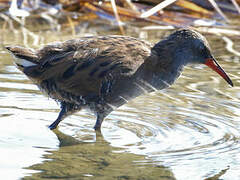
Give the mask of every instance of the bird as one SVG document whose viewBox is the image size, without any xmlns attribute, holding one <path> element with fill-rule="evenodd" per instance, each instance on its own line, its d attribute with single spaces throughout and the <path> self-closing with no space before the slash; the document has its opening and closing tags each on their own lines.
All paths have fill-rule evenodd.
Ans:
<svg viewBox="0 0 240 180">
<path fill-rule="evenodd" d="M 39 49 L 35 49 L 27 48 L 15 45 L 6 46 L 6 48 L 13 56 L 14 62 L 18 69 L 24 73 L 33 83 L 37 85 L 42 92 L 59 103 L 61 108 L 57 118 L 49 127 L 52 130 L 56 128 L 63 119 L 83 109 L 88 109 L 96 115 L 96 122 L 94 128 L 96 131 L 101 130 L 101 126 L 103 121 L 110 113 L 138 96 L 170 87 L 180 75 L 186 65 L 191 64 L 204 64 L 209 67 L 221 76 L 229 85 L 233 86 L 233 82 L 218 63 L 212 54 L 209 44 L 204 36 L 192 29 L 188 28 L 184 28 L 176 30 L 169 35 L 153 45 L 143 40 L 132 37 L 119 35 L 93 36 L 72 39 L 62 42 L 56 42 L 48 44 Z"/>
</svg>

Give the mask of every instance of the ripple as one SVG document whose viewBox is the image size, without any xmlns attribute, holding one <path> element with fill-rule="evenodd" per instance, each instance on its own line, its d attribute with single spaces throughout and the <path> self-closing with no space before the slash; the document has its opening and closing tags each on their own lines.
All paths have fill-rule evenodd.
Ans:
<svg viewBox="0 0 240 180">
<path fill-rule="evenodd" d="M 206 169 L 210 169 L 214 172 L 220 171 L 229 166 L 232 173 L 236 173 L 235 167 L 240 165 L 238 161 L 234 159 L 240 152 L 240 131 L 239 133 L 240 123 L 239 118 L 233 116 L 233 111 L 239 115 L 238 107 L 240 102 L 229 101 L 226 97 L 224 101 L 220 95 L 218 100 L 215 95 L 196 92 L 190 93 L 181 93 L 176 95 L 177 99 L 181 94 L 181 100 L 173 102 L 174 105 L 168 107 L 170 97 L 174 96 L 170 89 L 168 96 L 154 96 L 148 95 L 138 98 L 124 107 L 120 109 L 118 114 L 122 114 L 120 117 L 114 113 L 109 117 L 115 128 L 114 132 L 119 135 L 114 135 L 114 141 L 110 136 L 107 128 L 105 134 L 107 141 L 112 142 L 113 146 L 125 148 L 125 151 L 137 154 L 144 155 L 155 162 L 173 168 L 178 178 L 184 177 L 182 172 L 186 172 L 186 169 L 191 169 L 193 178 L 197 174 L 201 177 L 206 176 Z M 144 103 L 147 98 L 152 103 Z M 214 168 L 216 163 L 219 164 L 218 168 Z M 208 165 L 203 163 L 208 161 Z M 122 120 L 116 121 L 116 118 Z"/>
<path fill-rule="evenodd" d="M 198 69 L 194 68 L 186 68 L 184 74 L 174 86 L 168 89 L 139 97 L 118 109 L 109 115 L 104 122 L 102 132 L 104 138 L 110 145 L 122 149 L 114 151 L 118 153 L 128 152 L 140 155 L 144 155 L 146 160 L 134 163 L 146 166 L 155 165 L 162 165 L 171 168 L 178 179 L 186 179 L 186 173 L 190 177 L 202 177 L 195 179 L 201 179 L 204 177 L 208 177 L 230 166 L 229 171 L 236 174 L 240 166 L 240 160 L 239 156 L 240 150 L 240 130 L 239 91 L 238 87 L 231 89 L 218 77 L 214 77 L 212 73 L 205 70 L 205 68 Z M 14 66 L 9 65 L 0 73 L 0 116 L 3 123 L 1 130 L 0 143 L 3 148 L 10 148 L 23 147 L 22 152 L 18 151 L 16 153 L 21 157 L 25 149 L 29 150 L 34 149 L 30 157 L 34 159 L 34 152 L 44 154 L 44 150 L 54 149 L 56 146 L 56 138 L 51 137 L 46 146 L 46 140 L 53 134 L 45 127 L 55 120 L 58 114 L 58 105 L 53 101 L 42 95 L 37 88 L 22 74 L 18 72 Z M 96 120 L 94 116 L 86 111 L 81 112 L 65 119 L 60 125 L 60 130 L 84 143 L 94 143 L 98 140 L 92 127 Z M 239 72 L 233 70 L 235 79 L 239 78 Z M 204 75 L 193 73 L 193 71 L 199 72 L 203 71 Z M 23 159 L 19 158 L 19 164 L 23 163 Z M 33 161 L 41 161 L 41 158 L 36 160 Z M 40 143 L 35 143 L 36 139 Z M 6 150 L 1 154 L 6 154 Z M 13 149 L 10 153 L 14 153 Z M 17 129 L 21 127 L 20 131 Z M 44 134 L 44 136 L 38 136 Z"/>
</svg>

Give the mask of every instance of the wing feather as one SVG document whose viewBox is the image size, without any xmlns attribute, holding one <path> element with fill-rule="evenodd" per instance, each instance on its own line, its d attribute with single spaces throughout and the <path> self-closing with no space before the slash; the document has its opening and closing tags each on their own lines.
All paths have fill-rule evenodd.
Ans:
<svg viewBox="0 0 240 180">
<path fill-rule="evenodd" d="M 64 91 L 77 95 L 96 94 L 100 92 L 103 81 L 110 78 L 117 82 L 119 79 L 130 76 L 135 73 L 138 68 L 150 54 L 151 45 L 143 41 L 131 37 L 119 36 L 109 36 L 107 37 L 91 37 L 74 40 L 70 40 L 63 43 L 60 43 L 49 45 L 39 50 L 41 58 L 40 63 L 40 67 L 42 72 L 38 79 L 42 80 L 51 79 L 55 82 L 57 87 Z"/>
</svg>

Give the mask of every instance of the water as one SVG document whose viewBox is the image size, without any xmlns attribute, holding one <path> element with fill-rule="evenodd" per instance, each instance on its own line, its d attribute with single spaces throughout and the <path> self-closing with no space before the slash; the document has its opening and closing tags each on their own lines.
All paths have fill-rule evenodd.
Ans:
<svg viewBox="0 0 240 180">
<path fill-rule="evenodd" d="M 232 179 L 240 179 L 240 160 L 239 156 L 240 148 L 239 73 L 239 56 L 227 50 L 225 41 L 219 36 L 212 35 L 207 37 L 219 62 L 234 82 L 235 88 L 230 87 L 222 78 L 205 66 L 196 66 L 186 67 L 180 79 L 171 87 L 165 90 L 142 96 L 137 98 L 113 112 L 104 121 L 101 134 L 94 132 L 95 117 L 87 111 L 82 111 L 64 120 L 58 130 L 52 131 L 47 128 L 58 116 L 59 107 L 57 103 L 43 95 L 12 63 L 12 58 L 2 47 L 0 66 L 0 119 L 1 123 L 0 130 L 0 176 L 6 179 L 16 179 L 24 177 L 26 179 L 139 179 L 196 179 Z M 25 31 L 19 30 L 18 34 L 8 33 L 2 37 L 3 44 L 22 44 L 26 46 L 35 47 L 53 41 L 74 38 L 68 31 L 55 32 L 48 30 L 37 32 L 30 38 Z M 151 39 L 147 40 L 159 39 L 165 32 L 152 31 L 150 32 L 140 32 Z M 234 42 L 234 50 L 239 50 L 240 42 L 238 37 L 230 37 Z M 79 34 L 82 36 L 97 33 L 92 28 Z M 109 34 L 109 32 L 103 32 L 100 34 Z"/>
</svg>

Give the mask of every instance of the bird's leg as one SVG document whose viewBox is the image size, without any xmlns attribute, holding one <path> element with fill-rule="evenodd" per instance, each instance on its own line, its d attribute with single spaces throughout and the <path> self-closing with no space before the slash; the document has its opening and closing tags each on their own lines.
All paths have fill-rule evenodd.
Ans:
<svg viewBox="0 0 240 180">
<path fill-rule="evenodd" d="M 104 81 L 102 81 L 99 94 L 99 100 L 94 109 L 97 115 L 97 119 L 94 128 L 96 131 L 100 131 L 101 129 L 101 125 L 104 119 L 113 109 L 113 108 L 108 105 L 107 104 L 105 101 L 108 95 L 111 93 L 114 82 L 113 80 L 113 76 L 110 74 L 106 77 Z"/>
<path fill-rule="evenodd" d="M 95 111 L 97 116 L 97 118 L 94 128 L 96 131 L 100 131 L 101 129 L 101 125 L 105 117 L 113 111 L 113 108 L 110 106 L 106 104 L 104 104 L 104 101 L 103 103 L 101 99 L 100 102 L 102 104 L 97 104 L 96 107 Z"/>
<path fill-rule="evenodd" d="M 101 129 L 101 125 L 105 117 L 103 113 L 97 113 L 97 118 L 94 128 L 96 131 L 100 131 Z"/>
<path fill-rule="evenodd" d="M 51 130 L 55 129 L 62 120 L 63 120 L 66 113 L 66 107 L 65 103 L 61 103 L 61 110 L 57 118 L 49 127 Z"/>
<path fill-rule="evenodd" d="M 65 102 L 61 102 L 61 110 L 57 118 L 49 127 L 51 130 L 55 129 L 62 120 L 68 116 L 80 110 L 81 110 L 81 106 L 73 104 L 70 104 Z"/>
</svg>

